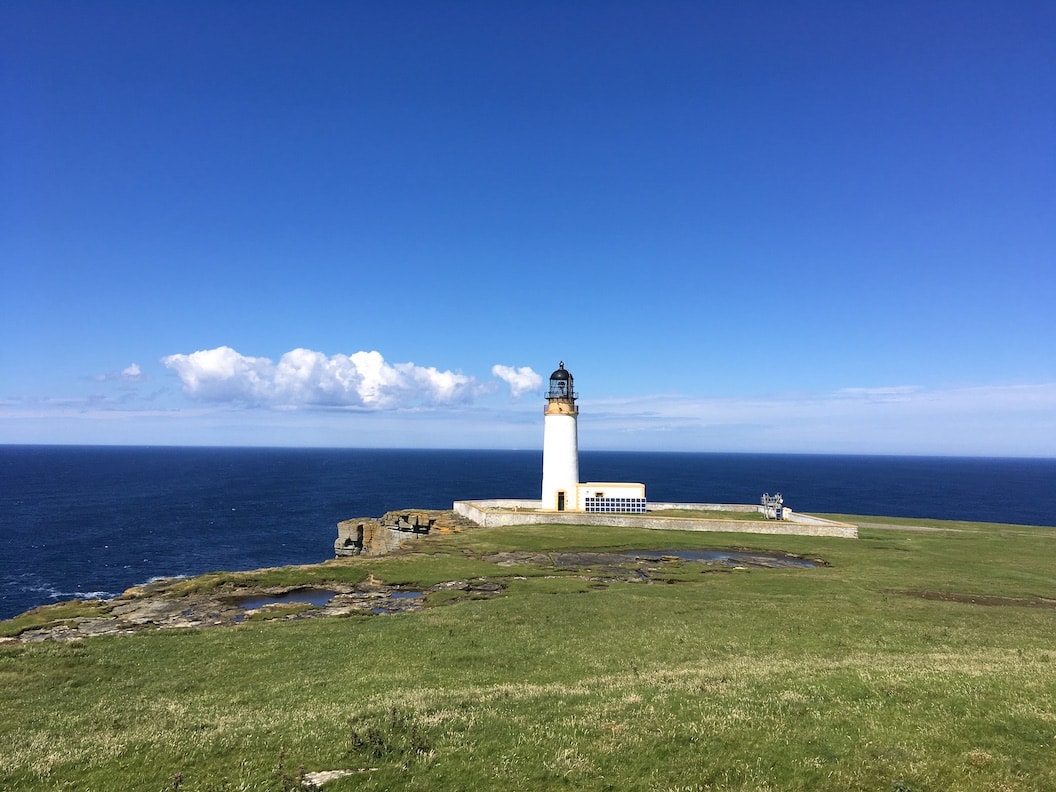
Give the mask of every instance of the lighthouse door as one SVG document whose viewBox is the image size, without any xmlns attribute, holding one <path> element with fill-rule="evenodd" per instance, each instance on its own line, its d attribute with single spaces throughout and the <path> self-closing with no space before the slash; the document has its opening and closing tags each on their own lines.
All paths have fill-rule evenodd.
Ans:
<svg viewBox="0 0 1056 792">
<path fill-rule="evenodd" d="M 557 496 L 557 511 L 565 511 L 565 503 L 566 495 L 564 491 L 558 491 Z"/>
</svg>

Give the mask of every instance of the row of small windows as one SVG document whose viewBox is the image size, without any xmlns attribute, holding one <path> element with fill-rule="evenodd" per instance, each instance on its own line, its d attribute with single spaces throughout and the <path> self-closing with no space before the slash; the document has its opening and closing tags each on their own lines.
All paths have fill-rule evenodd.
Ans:
<svg viewBox="0 0 1056 792">
<path fill-rule="evenodd" d="M 645 498 L 599 497 L 593 497 L 587 496 L 584 502 L 584 511 L 589 512 L 600 513 L 604 512 L 611 513 L 645 513 L 647 510 L 646 506 L 647 502 Z"/>
</svg>

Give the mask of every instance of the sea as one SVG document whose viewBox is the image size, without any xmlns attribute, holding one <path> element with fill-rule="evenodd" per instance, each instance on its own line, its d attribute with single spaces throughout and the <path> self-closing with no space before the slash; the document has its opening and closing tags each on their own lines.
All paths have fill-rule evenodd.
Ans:
<svg viewBox="0 0 1056 792">
<path fill-rule="evenodd" d="M 454 500 L 484 498 L 537 498 L 541 479 L 541 451 L 35 446 L 0 446 L 0 620 L 37 606 L 75 598 L 106 598 L 155 578 L 323 561 L 332 557 L 337 522 L 403 508 L 449 508 Z M 580 451 L 580 480 L 642 482 L 653 501 L 759 503 L 762 493 L 782 493 L 785 504 L 798 511 L 1014 523 L 1056 527 L 1056 459 L 1034 459 Z"/>
</svg>

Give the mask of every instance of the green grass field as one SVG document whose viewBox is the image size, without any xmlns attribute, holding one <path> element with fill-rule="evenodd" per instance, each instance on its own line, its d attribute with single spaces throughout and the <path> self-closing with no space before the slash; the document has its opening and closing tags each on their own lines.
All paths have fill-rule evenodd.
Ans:
<svg viewBox="0 0 1056 792">
<path fill-rule="evenodd" d="M 424 540 L 407 555 L 336 562 L 283 573 L 287 579 L 373 576 L 387 582 L 430 584 L 463 577 L 492 577 L 507 588 L 498 599 L 457 601 L 402 615 L 293 621 L 248 621 L 239 627 L 94 638 L 74 643 L 11 644 L 0 647 L 0 790 L 285 790 L 297 788 L 299 772 L 344 769 L 355 773 L 325 785 L 327 792 L 346 790 L 875 790 L 883 792 L 938 790 L 1056 790 L 1056 529 L 853 517 L 854 521 L 905 525 L 902 529 L 863 528 L 859 540 L 547 526 L 485 529 Z M 828 567 L 704 572 L 686 563 L 665 583 L 595 581 L 571 568 L 500 566 L 484 559 L 497 551 L 734 547 L 793 552 L 826 560 Z"/>
</svg>

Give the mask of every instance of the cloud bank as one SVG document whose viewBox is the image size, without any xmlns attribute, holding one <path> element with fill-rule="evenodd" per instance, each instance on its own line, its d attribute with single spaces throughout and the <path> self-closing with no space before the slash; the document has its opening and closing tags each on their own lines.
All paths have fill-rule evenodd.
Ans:
<svg viewBox="0 0 1056 792">
<path fill-rule="evenodd" d="M 269 358 L 246 356 L 227 346 L 164 357 L 161 362 L 179 376 L 185 393 L 194 399 L 276 408 L 335 407 L 381 410 L 444 405 L 464 405 L 495 389 L 495 383 L 482 383 L 471 375 L 408 363 L 389 364 L 378 351 L 362 351 L 349 355 L 339 354 L 328 356 L 321 352 L 300 348 L 285 353 L 276 363 Z M 507 383 L 515 397 L 540 386 L 542 378 L 530 369 L 497 365 L 492 369 L 495 376 Z"/>
<path fill-rule="evenodd" d="M 1030 385 L 998 385 L 933 389 L 917 386 L 899 386 L 875 388 L 845 388 L 829 393 L 788 394 L 760 397 L 698 399 L 678 395 L 627 399 L 599 399 L 583 407 L 595 410 L 592 419 L 614 448 L 644 447 L 650 440 L 666 450 L 762 451 L 820 453 L 931 454 L 1053 457 L 1056 453 L 1056 382 Z"/>
<path fill-rule="evenodd" d="M 164 359 L 198 404 L 171 403 L 172 387 L 129 399 L 127 382 L 116 381 L 116 395 L 96 391 L 76 397 L 0 397 L 0 443 L 338 446 L 539 449 L 542 442 L 542 415 L 533 397 L 514 403 L 482 398 L 472 409 L 461 409 L 465 401 L 508 384 L 511 393 L 534 382 L 532 372 L 510 367 L 493 369 L 496 379 L 484 384 L 464 375 L 411 364 L 389 365 L 378 352 L 334 357 L 297 349 L 275 362 L 222 348 Z M 587 450 L 968 455 L 1056 457 L 1056 383 L 935 388 L 907 385 L 842 388 L 834 391 L 702 398 L 678 393 L 582 399 L 579 429 L 580 448 Z M 310 409 L 313 404 L 337 405 L 339 409 Z M 426 406 L 452 404 L 448 410 Z M 250 404 L 271 409 L 243 409 Z"/>
</svg>

